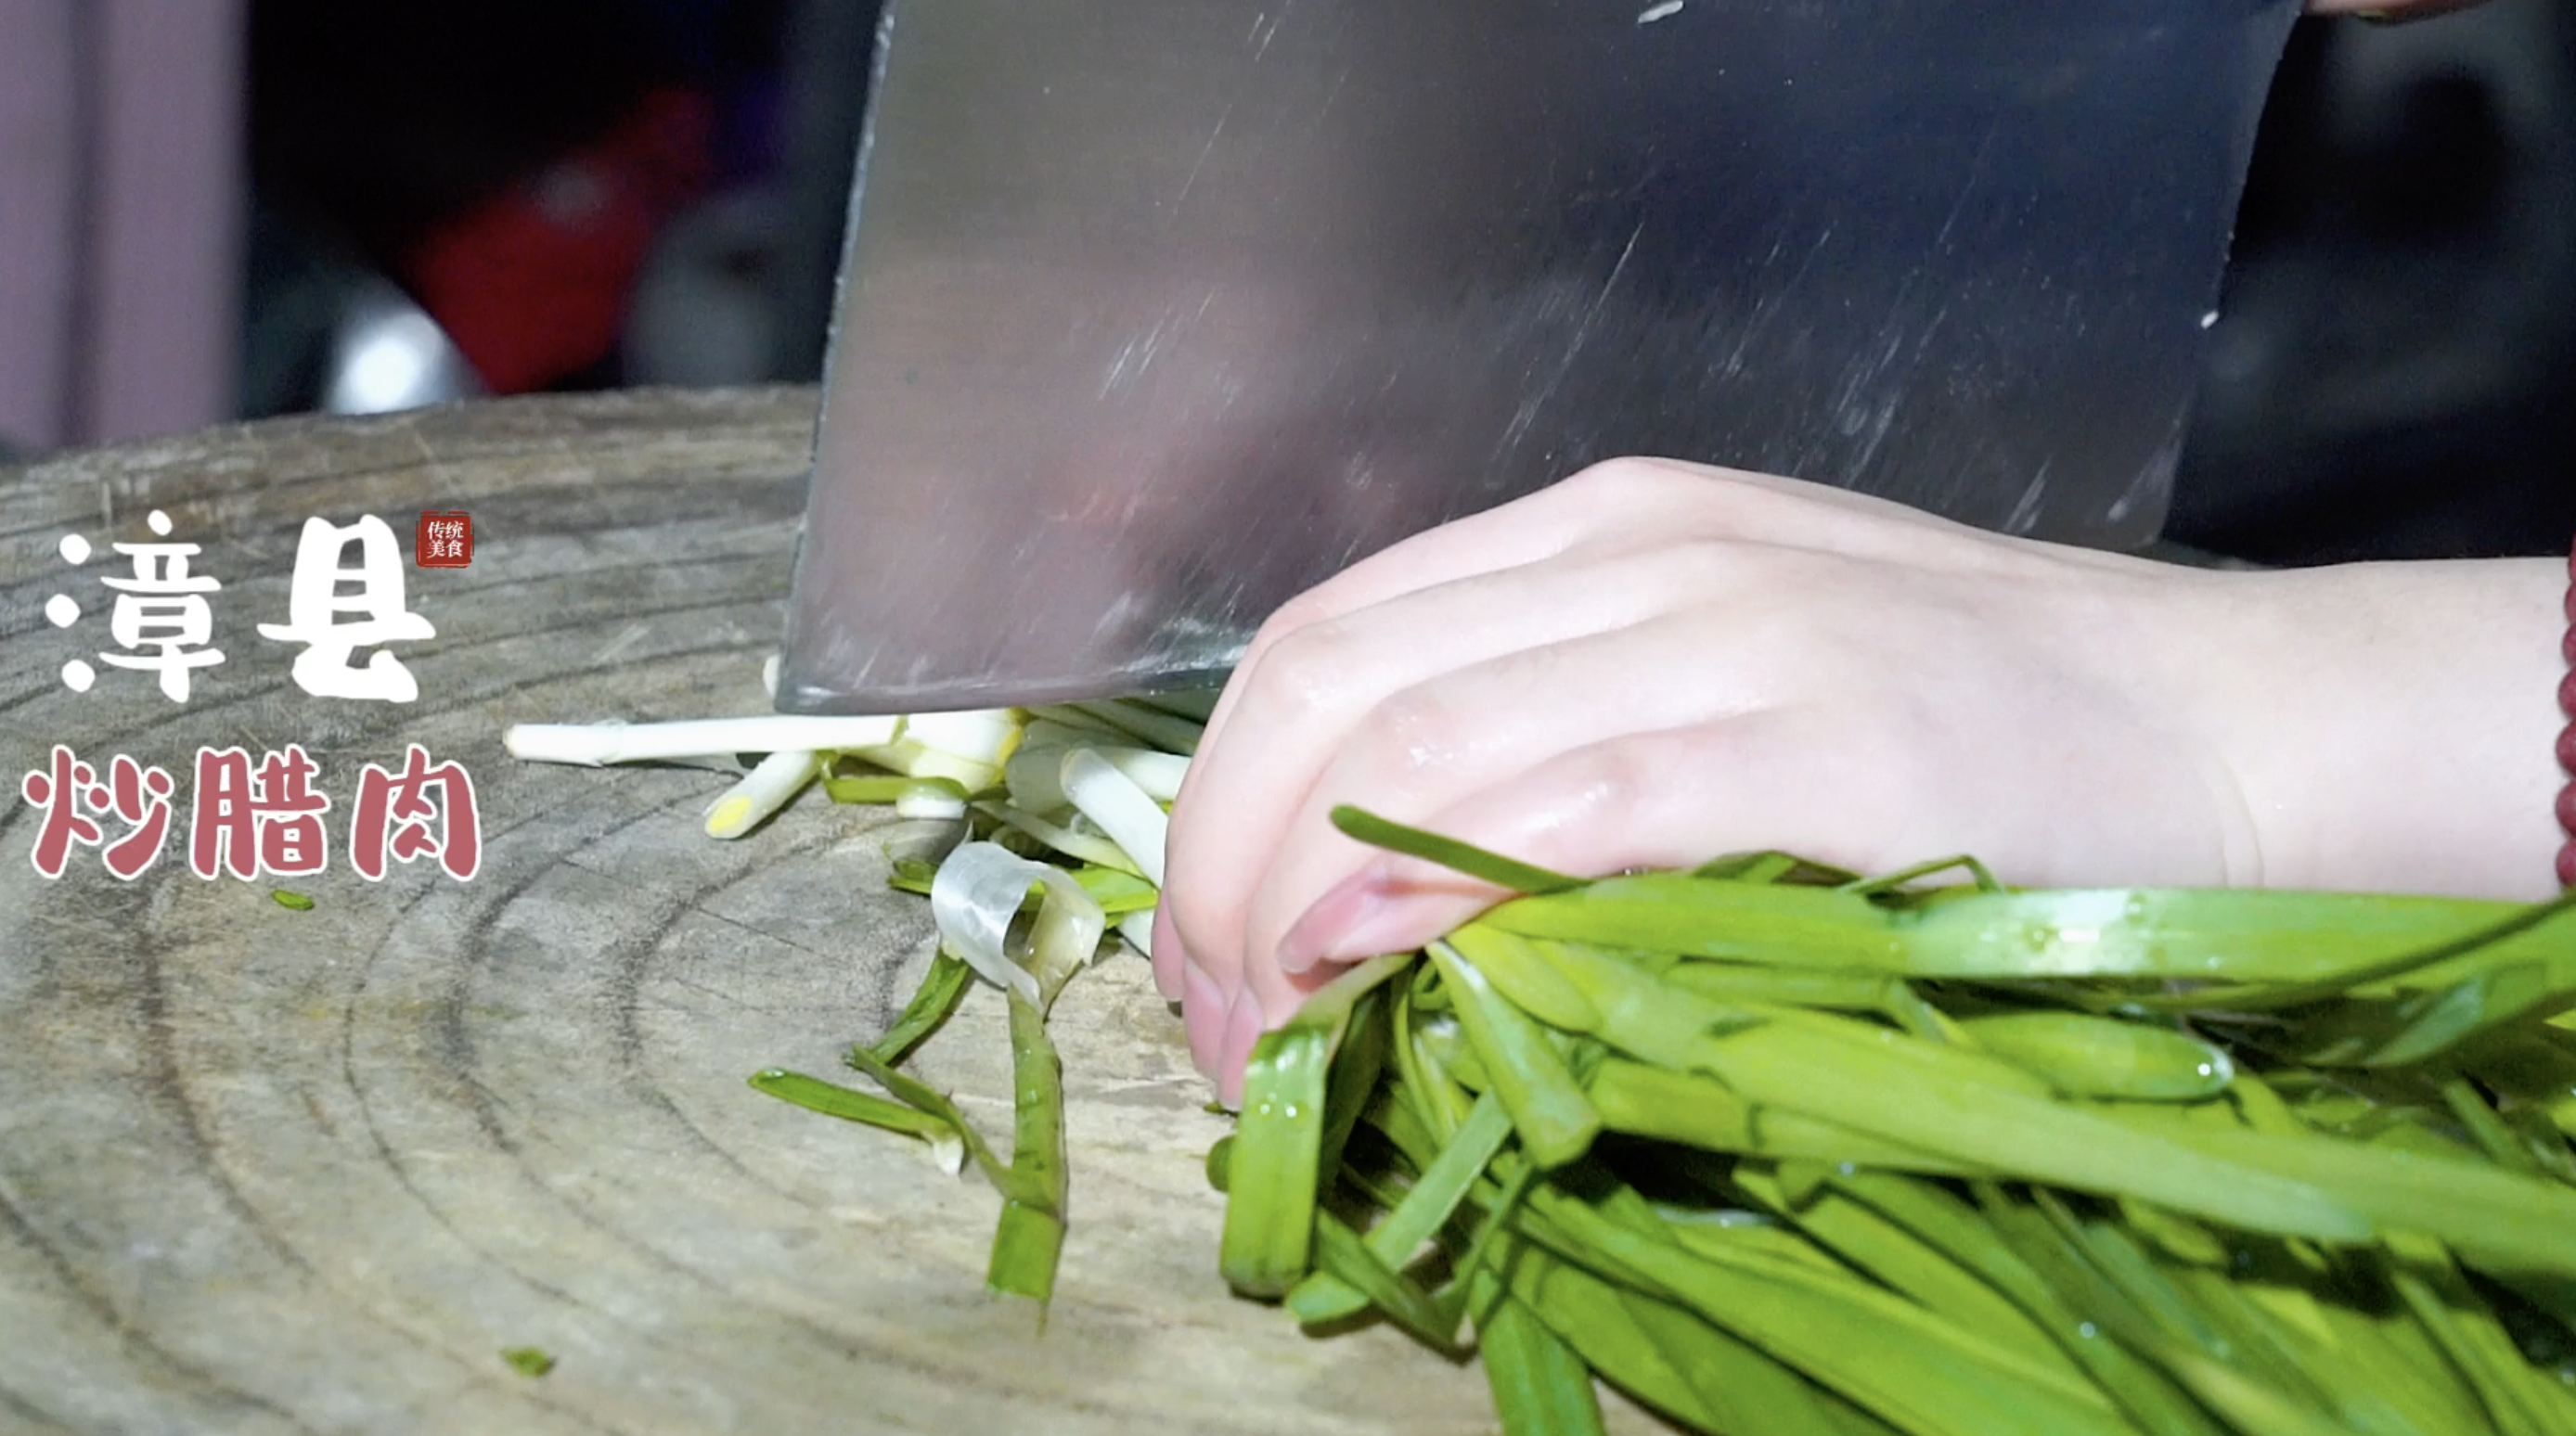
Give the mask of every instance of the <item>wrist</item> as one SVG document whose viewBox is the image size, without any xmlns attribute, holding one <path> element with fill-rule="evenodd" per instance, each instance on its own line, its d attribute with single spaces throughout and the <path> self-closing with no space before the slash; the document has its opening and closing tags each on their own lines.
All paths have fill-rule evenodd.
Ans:
<svg viewBox="0 0 2576 1436">
<path fill-rule="evenodd" d="M 2556 759 L 2568 567 L 2556 559 L 2379 564 L 2218 576 L 2204 589 L 2210 673 L 2199 718 L 2245 798 L 2265 886 L 2538 899 L 2555 893 L 2554 863 L 2562 842 L 2553 804 L 2566 780 Z"/>
</svg>

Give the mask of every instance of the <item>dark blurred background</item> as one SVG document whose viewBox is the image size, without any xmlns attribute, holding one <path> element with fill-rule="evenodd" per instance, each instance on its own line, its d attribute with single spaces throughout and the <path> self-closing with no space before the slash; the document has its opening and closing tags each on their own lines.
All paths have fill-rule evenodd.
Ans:
<svg viewBox="0 0 2576 1436">
<path fill-rule="evenodd" d="M 0 448 L 25 452 L 242 416 L 379 411 L 475 394 L 815 378 L 878 5 L 872 0 L 382 0 L 0 0 Z M 2474 12 L 2406 25 L 2303 22 L 2268 110 L 2168 537 L 2256 562 L 2553 552 L 2576 526 L 2576 7 L 2559 0 L 2499 0 Z"/>
</svg>

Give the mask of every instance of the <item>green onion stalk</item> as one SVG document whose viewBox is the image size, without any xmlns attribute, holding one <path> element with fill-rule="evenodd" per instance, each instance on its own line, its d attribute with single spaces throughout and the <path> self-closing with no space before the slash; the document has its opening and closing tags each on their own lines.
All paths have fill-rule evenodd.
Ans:
<svg viewBox="0 0 2576 1436">
<path fill-rule="evenodd" d="M 1947 1436 L 2576 1433 L 2576 928 L 2569 906 L 2256 891 L 2017 891 L 1961 858 L 1869 878 L 1776 852 L 1721 856 L 1696 869 L 1579 881 L 1344 808 L 1333 819 L 1352 838 L 1489 882 L 1513 896 L 1426 948 L 1354 964 L 1253 1048 L 1237 1125 L 1206 1163 L 1224 1197 L 1221 1276 L 1319 1334 L 1382 1320 L 1443 1356 L 1478 1359 L 1508 1433 L 1599 1431 L 1603 1384 L 1694 1432 Z M 901 802 L 954 821 L 953 847 L 894 863 L 893 885 L 929 896 L 941 949 L 895 1025 L 846 1057 L 875 1093 L 773 1068 L 752 1080 L 767 1095 L 920 1141 L 947 1172 L 971 1165 L 1001 1196 L 988 1285 L 1043 1304 L 1051 1297 L 1069 1198 L 1059 1062 L 1045 1025 L 1056 994 L 1120 935 L 1141 948 L 1160 885 L 1164 819 L 1209 708 L 1197 695 L 906 721 L 859 730 L 864 746 L 796 751 L 836 802 Z M 947 1098 L 903 1070 L 979 980 L 1008 1002 L 1016 1100 L 1007 1158 Z M 555 734 L 551 749 L 590 762 L 600 746 Z"/>
</svg>

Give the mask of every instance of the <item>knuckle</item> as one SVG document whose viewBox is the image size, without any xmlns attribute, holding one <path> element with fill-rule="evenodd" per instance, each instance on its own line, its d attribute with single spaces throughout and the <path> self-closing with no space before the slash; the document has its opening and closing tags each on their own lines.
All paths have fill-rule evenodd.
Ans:
<svg viewBox="0 0 2576 1436">
<path fill-rule="evenodd" d="M 1657 766 L 1651 737 L 1642 735 L 1595 745 L 1576 757 L 1569 779 L 1575 795 L 1572 807 L 1582 812 L 1615 819 L 1633 812 L 1653 794 Z"/>
<path fill-rule="evenodd" d="M 1259 633 L 1275 643 L 1291 635 L 1326 623 L 1334 617 L 1334 611 L 1321 589 L 1310 589 L 1289 600 L 1274 611 Z"/>
<path fill-rule="evenodd" d="M 1868 501 L 1825 487 L 1749 472 L 1656 458 L 1630 457 L 1600 462 L 1569 477 L 1559 487 L 1581 514 L 1633 515 L 1643 508 L 1666 515 L 1675 531 L 1703 533 L 1721 537 L 1774 539 L 1808 532 L 1848 530 L 1874 522 L 1878 516 Z"/>
<path fill-rule="evenodd" d="M 1314 611 L 1308 599 L 1301 597 L 1280 608 L 1256 630 L 1237 666 L 1238 676 L 1257 676 L 1279 647 L 1297 634 L 1313 626 L 1321 618 Z"/>
<path fill-rule="evenodd" d="M 1817 629 L 1811 607 L 1786 597 L 1748 601 L 1740 605 L 1728 644 L 1728 659 L 1743 680 L 1760 683 L 1763 691 L 1783 698 L 1776 685 L 1795 678 L 1801 688 L 1832 687 L 1843 671 L 1848 655 Z"/>
<path fill-rule="evenodd" d="M 1390 768 L 1399 774 L 1417 773 L 1445 765 L 1457 750 L 1463 722 L 1454 705 L 1434 688 L 1416 687 L 1384 699 L 1372 714 L 1368 725 Z"/>
<path fill-rule="evenodd" d="M 1668 491 L 1679 477 L 1672 466 L 1659 461 L 1632 457 L 1611 459 L 1595 463 L 1564 479 L 1558 487 L 1563 494 L 1580 504 L 1607 503 Z"/>
<path fill-rule="evenodd" d="M 1711 593 L 1759 587 L 1763 576 L 1762 556 L 1727 538 L 1703 535 L 1686 535 L 1659 542 L 1640 576 L 1659 595 L 1671 600 L 1681 600 Z"/>
<path fill-rule="evenodd" d="M 1336 623 L 1319 623 L 1303 626 L 1281 636 L 1270 645 L 1256 671 L 1251 695 L 1265 710 L 1287 720 L 1319 714 L 1333 706 L 1338 692 L 1351 676 L 1346 639 Z"/>
</svg>

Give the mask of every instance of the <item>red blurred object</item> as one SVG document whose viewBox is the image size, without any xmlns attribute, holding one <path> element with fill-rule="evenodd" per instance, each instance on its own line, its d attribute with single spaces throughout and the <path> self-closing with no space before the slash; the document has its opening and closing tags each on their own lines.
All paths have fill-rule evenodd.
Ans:
<svg viewBox="0 0 2576 1436">
<path fill-rule="evenodd" d="M 609 356 L 617 345 L 634 283 L 661 226 L 705 187 L 713 173 L 714 108 L 704 96 L 689 90 L 660 90 L 647 95 L 614 131 L 435 231 L 403 260 L 402 277 L 422 307 L 441 325 L 494 394 L 534 392 L 580 373 Z"/>
</svg>

